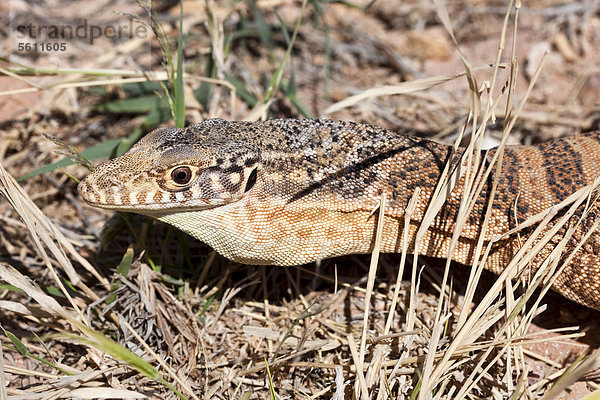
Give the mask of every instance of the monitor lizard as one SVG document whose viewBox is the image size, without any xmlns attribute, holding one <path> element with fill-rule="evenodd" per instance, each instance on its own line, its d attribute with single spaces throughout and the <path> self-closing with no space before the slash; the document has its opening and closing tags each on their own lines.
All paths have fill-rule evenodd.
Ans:
<svg viewBox="0 0 600 400">
<path fill-rule="evenodd" d="M 258 122 L 230 122 L 220 119 L 212 119 L 184 128 L 160 128 L 146 135 L 124 155 L 100 165 L 78 185 L 82 200 L 93 206 L 148 215 L 170 224 L 206 243 L 227 258 L 247 264 L 292 266 L 347 254 L 368 253 L 373 250 L 377 220 L 375 211 L 383 193 L 386 197 L 381 252 L 398 252 L 401 248 L 405 209 L 416 187 L 421 190 L 408 230 L 409 248 L 414 249 L 414 238 L 435 187 L 447 162 L 458 164 L 462 149 L 452 157 L 452 147 L 421 138 L 369 125 L 345 121 L 280 119 Z M 557 139 L 531 146 L 506 146 L 496 194 L 492 206 L 489 228 L 481 233 L 482 226 L 492 182 L 491 177 L 484 185 L 462 231 L 452 258 L 464 265 L 472 263 L 474 249 L 480 233 L 487 242 L 536 214 L 560 202 L 573 193 L 594 181 L 600 174 L 600 131 Z M 555 281 L 553 288 L 563 296 L 600 311 L 600 234 L 594 232 Z M 419 254 L 446 258 L 457 216 L 464 184 L 464 177 L 452 190 L 418 247 Z M 532 230 L 525 230 L 495 243 L 484 267 L 498 274 L 502 271 Z M 582 217 L 567 248 L 573 248 L 594 223 L 599 213 L 593 208 Z M 560 240 L 566 228 L 560 230 L 532 262 L 533 270 Z M 484 167 L 497 150 L 492 149 L 484 153 Z"/>
</svg>

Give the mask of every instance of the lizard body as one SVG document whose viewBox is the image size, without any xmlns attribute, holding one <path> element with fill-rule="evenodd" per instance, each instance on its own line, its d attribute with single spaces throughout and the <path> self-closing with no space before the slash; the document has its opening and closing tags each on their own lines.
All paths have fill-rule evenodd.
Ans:
<svg viewBox="0 0 600 400">
<path fill-rule="evenodd" d="M 421 192 L 409 225 L 409 249 L 414 248 L 414 238 L 445 165 L 449 161 L 456 168 L 462 150 L 451 159 L 452 147 L 374 126 L 342 121 L 281 119 L 262 122 L 230 122 L 214 119 L 182 129 L 162 128 L 147 135 L 124 155 L 99 166 L 78 186 L 82 198 L 91 205 L 148 215 L 175 226 L 211 246 L 226 257 L 243 263 L 267 265 L 297 265 L 340 255 L 372 252 L 378 216 L 374 212 L 383 193 L 387 195 L 381 252 L 397 252 L 401 249 L 405 209 L 416 188 Z M 594 181 L 600 174 L 600 131 L 558 139 L 533 146 L 506 146 L 488 229 L 484 233 L 486 243 L 527 219 L 559 203 L 573 193 Z M 593 308 L 600 309 L 600 235 L 594 232 L 557 279 L 553 288 L 566 297 Z M 464 186 L 464 178 L 455 186 L 419 245 L 419 254 L 437 257 L 447 257 Z M 463 229 L 452 259 L 470 265 L 487 208 L 492 182 L 490 178 L 484 185 Z M 525 231 L 494 243 L 485 268 L 500 274 L 529 233 Z M 598 213 L 593 206 L 574 231 L 572 249 L 596 219 Z M 533 269 L 548 254 L 564 233 L 563 228 L 532 262 Z M 496 149 L 484 153 L 484 166 L 488 164 Z"/>
</svg>

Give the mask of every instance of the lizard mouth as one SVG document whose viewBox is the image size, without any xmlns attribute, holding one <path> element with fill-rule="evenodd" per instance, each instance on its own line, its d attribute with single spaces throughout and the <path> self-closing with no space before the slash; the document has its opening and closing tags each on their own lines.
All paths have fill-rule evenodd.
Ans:
<svg viewBox="0 0 600 400">
<path fill-rule="evenodd" d="M 103 205 L 100 201 L 99 197 L 94 192 L 91 186 L 87 181 L 87 178 L 79 182 L 77 189 L 79 194 L 83 201 L 90 205 L 99 207 Z"/>
<path fill-rule="evenodd" d="M 223 204 L 214 204 L 210 200 L 204 199 L 194 199 L 182 192 L 155 190 L 146 190 L 135 192 L 124 189 L 122 184 L 112 183 L 109 185 L 103 185 L 100 189 L 96 183 L 90 181 L 86 178 L 78 184 L 78 191 L 83 201 L 92 206 L 110 210 L 121 211 L 126 211 L 153 216 L 169 213 L 175 210 L 188 211 L 203 210 L 216 207 Z"/>
<path fill-rule="evenodd" d="M 129 196 L 124 196 L 118 185 L 112 186 L 110 191 L 104 190 L 100 190 L 86 178 L 78 184 L 78 191 L 80 196 L 84 202 L 92 206 L 108 209 L 119 210 L 133 209 L 137 204 L 137 198 L 134 204 L 131 203 Z"/>
<path fill-rule="evenodd" d="M 154 201 L 154 196 L 150 197 L 144 193 L 134 193 L 124 190 L 120 184 L 113 182 L 109 184 L 98 185 L 90 181 L 89 176 L 78 184 L 78 191 L 83 201 L 92 206 L 107 209 L 127 211 L 137 209 L 142 205 L 145 207 L 151 206 Z M 148 200 L 152 202 L 149 204 Z"/>
</svg>

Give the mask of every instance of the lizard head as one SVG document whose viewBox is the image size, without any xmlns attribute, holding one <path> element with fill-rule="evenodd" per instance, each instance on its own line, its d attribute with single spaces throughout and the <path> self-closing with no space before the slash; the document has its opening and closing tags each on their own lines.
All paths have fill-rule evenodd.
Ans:
<svg viewBox="0 0 600 400">
<path fill-rule="evenodd" d="M 258 154 L 247 142 L 233 140 L 228 133 L 229 123 L 223 120 L 210 120 L 185 128 L 160 128 L 148 134 L 123 155 L 100 165 L 78 185 L 78 190 L 83 200 L 94 206 L 109 209 L 134 212 L 154 216 L 175 211 L 191 211 L 212 208 L 238 201 L 252 189 L 257 180 L 259 159 Z"/>
</svg>

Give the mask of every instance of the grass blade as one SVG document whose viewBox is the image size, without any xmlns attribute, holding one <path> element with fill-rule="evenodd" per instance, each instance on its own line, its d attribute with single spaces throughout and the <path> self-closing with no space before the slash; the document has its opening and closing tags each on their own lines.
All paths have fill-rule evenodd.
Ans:
<svg viewBox="0 0 600 400">
<path fill-rule="evenodd" d="M 174 88 L 174 113 L 175 125 L 180 128 L 185 126 L 185 102 L 184 97 L 183 74 L 183 0 L 180 0 L 179 32 L 178 41 L 178 53 L 176 74 Z"/>
</svg>

